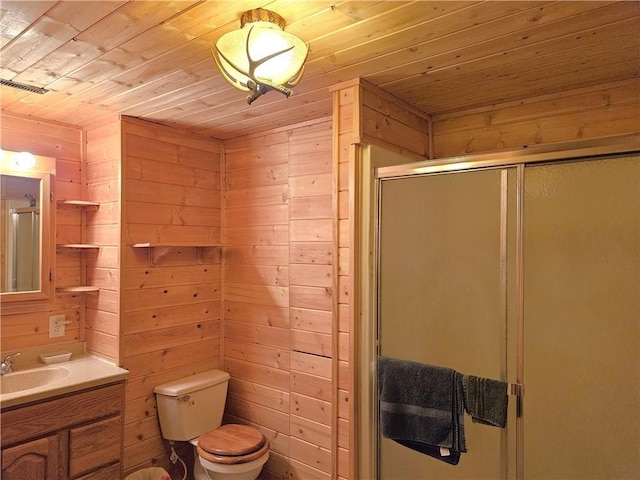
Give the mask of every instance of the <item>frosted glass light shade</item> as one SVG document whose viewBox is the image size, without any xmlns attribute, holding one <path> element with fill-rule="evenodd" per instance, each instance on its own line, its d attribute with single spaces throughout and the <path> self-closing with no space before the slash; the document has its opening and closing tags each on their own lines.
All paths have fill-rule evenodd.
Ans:
<svg viewBox="0 0 640 480">
<path fill-rule="evenodd" d="M 252 92 L 249 103 L 262 94 L 270 90 L 277 90 L 289 97 L 293 93 L 290 88 L 298 83 L 302 75 L 308 49 L 304 42 L 295 36 L 283 31 L 284 20 L 278 15 L 262 9 L 257 9 L 243 14 L 241 29 L 226 33 L 217 41 L 212 51 L 214 59 L 220 71 L 226 80 L 238 89 Z"/>
<path fill-rule="evenodd" d="M 36 162 L 34 155 L 29 152 L 24 151 L 19 153 L 15 156 L 15 163 L 18 168 L 23 170 L 27 170 L 35 166 Z"/>
</svg>

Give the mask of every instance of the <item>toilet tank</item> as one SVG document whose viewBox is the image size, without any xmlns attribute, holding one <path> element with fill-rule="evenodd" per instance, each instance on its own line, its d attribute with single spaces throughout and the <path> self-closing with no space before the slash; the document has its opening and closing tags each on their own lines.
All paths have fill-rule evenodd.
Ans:
<svg viewBox="0 0 640 480">
<path fill-rule="evenodd" d="M 162 434 L 165 439 L 177 441 L 188 441 L 220 426 L 225 406 L 229 374 L 221 370 L 210 370 L 157 386 L 154 389 Z"/>
</svg>

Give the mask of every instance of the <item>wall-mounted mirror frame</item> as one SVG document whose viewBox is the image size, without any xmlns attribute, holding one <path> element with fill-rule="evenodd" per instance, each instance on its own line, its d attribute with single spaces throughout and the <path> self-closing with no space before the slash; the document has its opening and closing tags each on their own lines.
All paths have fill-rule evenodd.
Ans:
<svg viewBox="0 0 640 480">
<path fill-rule="evenodd" d="M 36 228 L 39 232 L 39 241 L 34 254 L 38 256 L 39 272 L 37 286 L 30 290 L 4 292 L 0 293 L 1 303 L 50 299 L 54 291 L 53 280 L 54 276 L 55 240 L 55 221 L 54 194 L 56 158 L 34 155 L 35 163 L 29 167 L 21 167 L 17 159 L 20 153 L 2 150 L 0 154 L 0 175 L 7 178 L 18 177 L 38 180 L 40 189 L 36 206 L 39 211 Z M 6 275 L 6 252 L 3 252 L 2 276 Z M 7 221 L 3 217 L 2 222 Z"/>
</svg>

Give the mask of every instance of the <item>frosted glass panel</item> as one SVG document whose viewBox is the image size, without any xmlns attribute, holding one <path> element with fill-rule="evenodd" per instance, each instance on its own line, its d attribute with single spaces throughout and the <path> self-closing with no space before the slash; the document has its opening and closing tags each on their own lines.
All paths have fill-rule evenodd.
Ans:
<svg viewBox="0 0 640 480">
<path fill-rule="evenodd" d="M 382 355 L 454 368 L 462 373 L 499 379 L 506 376 L 507 297 L 507 277 L 512 285 L 513 266 L 508 269 L 503 257 L 508 253 L 509 262 L 514 265 L 515 233 L 515 171 L 486 170 L 382 181 L 380 234 L 380 346 Z M 416 452 L 387 439 L 380 438 L 380 478 L 385 480 L 440 479 L 496 479 L 506 476 L 507 437 L 504 430 L 472 423 L 468 415 L 465 424 L 468 453 L 463 454 L 458 466 L 452 466 Z M 511 218 L 512 231 L 506 232 L 507 217 Z"/>
<path fill-rule="evenodd" d="M 524 356 L 526 393 L 524 399 L 525 479 L 623 479 L 640 478 L 640 196 L 640 162 L 637 157 L 528 167 L 525 172 L 524 237 L 524 305 L 525 311 Z"/>
</svg>

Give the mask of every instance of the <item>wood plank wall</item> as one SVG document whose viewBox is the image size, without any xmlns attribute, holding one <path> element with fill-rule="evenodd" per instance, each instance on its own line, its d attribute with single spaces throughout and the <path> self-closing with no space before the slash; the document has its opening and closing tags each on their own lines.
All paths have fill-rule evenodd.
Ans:
<svg viewBox="0 0 640 480">
<path fill-rule="evenodd" d="M 14 115 L 3 112 L 0 117 L 1 148 L 10 151 L 29 151 L 34 154 L 56 158 L 55 197 L 81 199 L 83 192 L 81 165 L 83 152 L 82 147 L 83 134 L 81 128 L 39 120 L 34 118 Z M 2 322 L 0 339 L 3 352 L 60 344 L 83 340 L 84 331 L 81 319 L 80 298 L 72 295 L 54 295 L 51 301 L 42 301 L 7 303 L 1 304 Z M 66 250 L 58 250 L 54 259 L 55 275 L 55 285 L 60 286 L 77 284 L 81 274 L 80 256 L 77 252 Z M 56 209 L 56 243 L 81 243 L 81 218 L 80 211 L 76 209 Z M 49 328 L 48 317 L 55 314 L 66 314 L 66 320 L 72 322 L 66 326 L 64 337 L 49 338 Z M 16 361 L 16 367 L 20 367 L 20 357 Z"/>
<path fill-rule="evenodd" d="M 339 436 L 338 451 L 338 479 L 350 479 L 353 471 L 353 453 L 355 448 L 353 432 L 355 417 L 353 398 L 355 382 L 354 378 L 355 353 L 351 347 L 352 342 L 351 333 L 354 329 L 352 323 L 355 319 L 353 308 L 353 300 L 347 292 L 355 292 L 351 285 L 354 280 L 351 269 L 353 261 L 350 247 L 352 243 L 350 219 L 353 215 L 352 210 L 354 206 L 351 196 L 353 189 L 349 186 L 354 175 L 355 161 L 355 150 L 353 145 L 358 141 L 359 128 L 357 99 L 359 98 L 359 90 L 357 86 L 346 85 L 334 92 L 333 140 L 334 144 L 333 155 L 337 171 L 338 199 L 338 230 L 337 240 L 338 262 L 338 280 L 340 291 L 344 291 L 347 298 L 339 297 L 338 312 L 338 328 L 340 344 L 339 352 L 338 389 L 339 394 L 338 413 Z"/>
<path fill-rule="evenodd" d="M 338 176 L 338 233 L 337 242 L 339 271 L 339 334 L 338 417 L 338 474 L 341 479 L 358 479 L 355 441 L 357 424 L 357 414 L 354 396 L 356 381 L 356 354 L 354 333 L 358 331 L 356 323 L 358 316 L 358 292 L 356 287 L 358 272 L 354 269 L 357 256 L 358 234 L 356 227 L 358 207 L 356 200 L 360 169 L 357 144 L 375 144 L 417 159 L 427 159 L 430 151 L 430 121 L 429 117 L 362 79 L 356 79 L 333 87 L 334 103 L 333 111 L 334 153 Z"/>
<path fill-rule="evenodd" d="M 634 133 L 640 132 L 640 79 L 634 79 L 533 98 L 520 102 L 495 105 L 491 107 L 434 118 L 434 141 L 436 158 L 482 153 L 512 148 L 524 148 L 536 145 L 548 145 Z"/>
<path fill-rule="evenodd" d="M 156 464 L 167 465 L 167 445 L 161 437 L 153 392 L 154 386 L 220 366 L 221 337 L 220 314 L 220 252 L 220 239 L 220 171 L 222 146 L 219 142 L 125 117 L 121 124 L 122 172 L 122 207 L 120 307 L 120 364 L 131 372 L 126 386 L 124 474 L 141 467 Z M 130 245 L 146 242 L 161 244 L 172 243 L 172 247 L 135 248 Z"/>
<path fill-rule="evenodd" d="M 333 261 L 333 183 L 331 153 L 331 120 L 325 119 L 229 141 L 225 144 L 224 238 L 226 246 L 224 257 L 224 367 L 231 375 L 226 421 L 251 424 L 263 431 L 271 443 L 271 456 L 262 478 L 331 479 L 333 469 L 333 370 L 334 352 L 332 335 L 334 288 Z"/>
<path fill-rule="evenodd" d="M 120 230 L 121 218 L 120 185 L 120 120 L 116 118 L 101 125 L 88 128 L 86 132 L 86 200 L 100 202 L 99 208 L 89 207 L 84 209 L 85 225 L 83 234 L 84 242 L 99 246 L 98 251 L 89 251 L 84 254 L 86 272 L 85 276 L 86 284 L 100 287 L 99 293 L 85 296 L 86 311 L 85 328 L 85 339 L 88 351 L 100 354 L 119 364 L 120 319 L 119 315 L 120 295 Z"/>
</svg>

